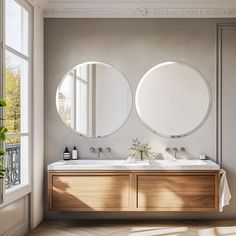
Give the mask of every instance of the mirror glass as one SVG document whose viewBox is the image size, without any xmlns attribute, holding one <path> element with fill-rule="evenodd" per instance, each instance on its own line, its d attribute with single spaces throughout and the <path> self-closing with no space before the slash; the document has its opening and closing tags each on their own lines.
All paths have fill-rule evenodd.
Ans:
<svg viewBox="0 0 236 236">
<path fill-rule="evenodd" d="M 156 133 L 161 136 L 174 138 L 186 136 L 198 129 L 205 120 L 209 112 L 211 101 L 211 96 L 209 87 L 203 75 L 193 67 L 184 63 L 174 62 L 168 62 L 157 65 L 148 71 L 141 80 L 138 86 L 136 94 L 136 108 L 139 116 L 146 126 Z"/>
<path fill-rule="evenodd" d="M 57 110 L 62 121 L 69 127 L 81 135 L 88 137 L 103 137 L 111 134 L 119 129 L 124 124 L 128 117 L 132 106 L 132 96 L 130 87 L 126 79 L 120 71 L 110 65 L 99 62 L 90 62 L 86 63 L 80 64 L 69 71 L 64 77 L 58 87 L 56 95 L 56 100 Z"/>
</svg>

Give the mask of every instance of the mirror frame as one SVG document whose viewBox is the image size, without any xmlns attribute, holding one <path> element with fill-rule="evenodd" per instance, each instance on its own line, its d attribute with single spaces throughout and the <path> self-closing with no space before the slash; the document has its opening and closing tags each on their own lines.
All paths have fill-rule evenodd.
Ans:
<svg viewBox="0 0 236 236">
<path fill-rule="evenodd" d="M 124 126 L 131 115 L 131 110 L 132 112 L 134 102 L 133 95 L 133 94 L 130 83 L 122 71 L 116 67 L 110 64 L 103 61 L 85 61 L 87 62 L 83 62 L 79 63 L 71 68 L 70 70 L 66 72 L 62 78 L 57 86 L 56 90 L 55 101 L 56 112 L 60 119 L 66 127 L 72 131 L 72 132 L 81 137 L 84 137 L 90 139 L 102 138 L 110 136 L 117 132 Z M 68 126 L 61 117 L 58 111 L 57 104 L 57 96 L 58 90 L 64 80 L 70 72 L 72 70 L 76 68 L 77 66 L 82 65 L 92 64 L 96 64 L 97 63 L 107 66 L 112 67 L 118 71 L 124 78 L 126 81 L 131 94 L 131 103 L 129 112 L 126 119 L 124 121 L 120 126 L 119 128 L 115 129 L 113 129 L 111 133 L 106 135 L 99 135 L 89 136 L 81 133 Z"/>
<path fill-rule="evenodd" d="M 166 138 L 172 138 L 172 139 L 176 138 L 180 138 L 185 137 L 195 132 L 196 131 L 204 124 L 208 117 L 211 111 L 212 105 L 212 94 L 211 89 L 208 82 L 207 78 L 195 67 L 194 66 L 184 62 L 176 61 L 166 61 L 168 62 L 163 62 L 156 65 L 150 68 L 143 76 L 139 82 L 137 88 L 136 87 L 135 99 L 135 103 L 136 111 L 138 115 L 139 118 L 144 125 L 146 127 L 151 131 L 161 137 Z M 189 67 L 197 73 L 198 73 L 201 78 L 205 84 L 206 85 L 209 97 L 209 102 L 207 111 L 203 119 L 196 127 L 189 131 L 185 133 L 177 135 L 168 135 L 162 134 L 152 128 L 143 120 L 142 120 L 139 108 L 138 107 L 138 93 L 141 86 L 144 82 L 147 76 L 154 70 L 164 65 L 172 64 L 173 63 L 177 63 Z"/>
</svg>

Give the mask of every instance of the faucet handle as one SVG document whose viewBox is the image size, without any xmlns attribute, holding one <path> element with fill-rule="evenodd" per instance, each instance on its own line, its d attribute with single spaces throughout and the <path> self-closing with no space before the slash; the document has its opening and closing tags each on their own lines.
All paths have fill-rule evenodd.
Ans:
<svg viewBox="0 0 236 236">
<path fill-rule="evenodd" d="M 89 149 L 91 153 L 94 153 L 95 152 L 95 148 L 94 147 L 90 147 L 90 149 Z"/>
<path fill-rule="evenodd" d="M 170 152 L 170 148 L 168 147 L 166 147 L 165 150 L 166 152 Z"/>
</svg>

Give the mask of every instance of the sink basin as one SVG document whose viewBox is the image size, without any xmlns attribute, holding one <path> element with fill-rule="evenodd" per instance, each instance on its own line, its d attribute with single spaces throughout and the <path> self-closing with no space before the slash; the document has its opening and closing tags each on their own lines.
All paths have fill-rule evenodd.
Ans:
<svg viewBox="0 0 236 236">
<path fill-rule="evenodd" d="M 71 165 L 88 166 L 86 165 L 95 166 L 112 166 L 129 165 L 149 165 L 149 161 L 132 162 L 128 162 L 125 160 L 69 160 L 64 162 L 63 165 Z"/>
<path fill-rule="evenodd" d="M 64 161 L 59 161 L 48 165 L 48 170 L 219 170 L 219 165 L 218 165 L 212 161 L 208 160 L 152 160 L 133 162 L 129 162 L 125 160 L 72 160 L 66 161 L 62 160 Z"/>
<path fill-rule="evenodd" d="M 167 166 L 165 165 L 169 166 L 173 165 L 181 166 L 194 165 L 192 166 L 199 165 L 207 165 L 208 163 L 207 161 L 199 160 L 150 160 L 150 164 L 153 165 L 162 165 Z"/>
</svg>

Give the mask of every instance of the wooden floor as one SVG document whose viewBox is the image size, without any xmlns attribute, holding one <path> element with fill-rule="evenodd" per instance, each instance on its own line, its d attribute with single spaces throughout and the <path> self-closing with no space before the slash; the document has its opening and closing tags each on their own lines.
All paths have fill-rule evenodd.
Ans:
<svg viewBox="0 0 236 236">
<path fill-rule="evenodd" d="M 160 236 L 158 235 L 165 236 L 163 235 L 170 236 L 236 236 L 236 220 L 232 221 L 227 220 L 227 221 L 202 220 L 190 221 L 164 221 L 160 220 L 144 221 L 139 220 L 137 221 L 92 221 L 83 221 L 67 220 L 59 221 L 52 220 L 54 221 L 46 221 L 39 225 L 35 230 L 31 231 L 28 235 L 33 236 L 101 236 Z"/>
</svg>

